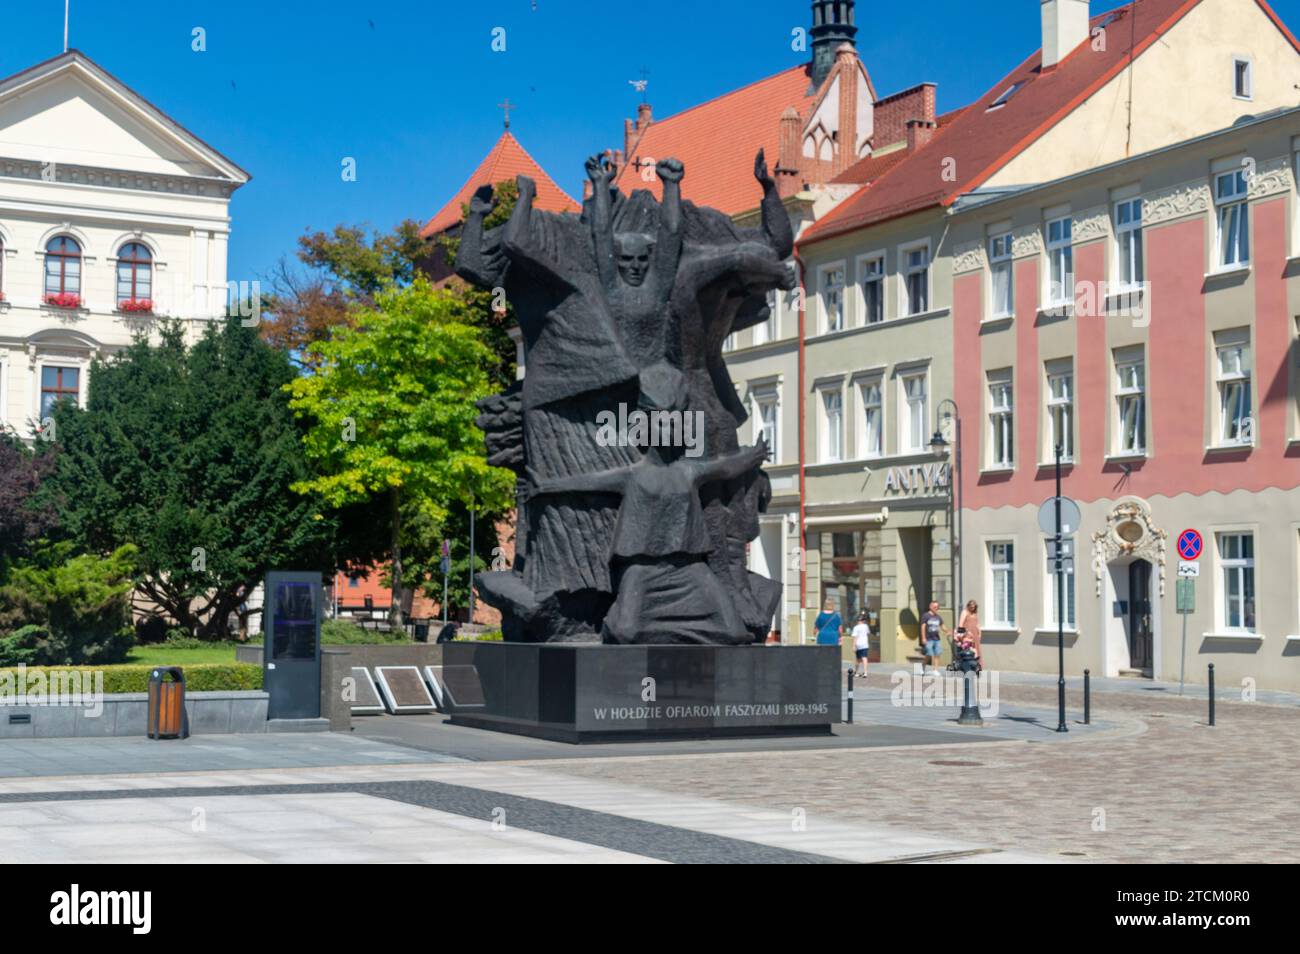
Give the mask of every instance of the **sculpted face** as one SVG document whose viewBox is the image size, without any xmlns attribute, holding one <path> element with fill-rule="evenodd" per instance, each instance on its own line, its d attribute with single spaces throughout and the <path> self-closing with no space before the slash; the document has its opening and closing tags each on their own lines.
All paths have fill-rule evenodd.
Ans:
<svg viewBox="0 0 1300 954">
<path fill-rule="evenodd" d="M 616 238 L 616 255 L 618 271 L 624 282 L 633 287 L 638 287 L 643 284 L 649 271 L 651 254 L 654 246 L 653 240 L 648 236 L 636 233 L 620 233 Z"/>
</svg>

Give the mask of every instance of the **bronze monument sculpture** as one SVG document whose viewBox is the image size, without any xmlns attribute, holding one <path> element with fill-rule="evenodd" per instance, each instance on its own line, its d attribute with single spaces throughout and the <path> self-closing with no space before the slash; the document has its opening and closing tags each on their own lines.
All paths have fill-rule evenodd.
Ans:
<svg viewBox="0 0 1300 954">
<path fill-rule="evenodd" d="M 509 391 L 479 403 L 491 463 L 514 470 L 518 479 L 516 554 L 513 568 L 476 576 L 482 598 L 502 612 L 505 639 L 514 642 L 736 645 L 763 641 L 781 598 L 780 585 L 747 570 L 744 556 L 772 493 L 762 466 L 766 447 L 740 448 L 736 430 L 747 418 L 721 354 L 728 334 L 768 320 L 767 293 L 792 287 L 792 227 L 760 151 L 753 171 L 763 190 L 760 229 L 740 229 L 726 215 L 681 199 L 682 163 L 669 158 L 656 163 L 663 201 L 642 189 L 625 196 L 614 184 L 615 170 L 604 156 L 587 160 L 592 191 L 580 215 L 535 211 L 535 184 L 520 176 L 518 201 L 506 225 L 490 230 L 482 226 L 494 203 L 492 186 L 481 187 L 471 201 L 457 261 L 457 274 L 480 287 L 504 289 L 521 327 L 527 375 Z"/>
</svg>

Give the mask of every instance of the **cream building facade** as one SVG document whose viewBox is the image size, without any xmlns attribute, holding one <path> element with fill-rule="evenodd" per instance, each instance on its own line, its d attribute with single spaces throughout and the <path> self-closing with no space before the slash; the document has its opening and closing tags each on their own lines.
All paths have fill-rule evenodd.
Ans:
<svg viewBox="0 0 1300 954">
<path fill-rule="evenodd" d="M 188 320 L 192 336 L 226 312 L 230 198 L 250 176 L 78 51 L 71 51 L 0 81 L 0 427 L 30 438 L 56 399 L 86 400 L 89 363 L 129 344 L 136 332 L 148 333 L 158 315 Z"/>
</svg>

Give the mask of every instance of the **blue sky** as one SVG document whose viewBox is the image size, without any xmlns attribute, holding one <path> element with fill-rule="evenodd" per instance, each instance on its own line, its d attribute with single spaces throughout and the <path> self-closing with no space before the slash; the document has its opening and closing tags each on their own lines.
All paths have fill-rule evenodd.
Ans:
<svg viewBox="0 0 1300 954">
<path fill-rule="evenodd" d="M 255 179 L 234 197 L 230 278 L 247 280 L 265 275 L 306 228 L 328 228 L 341 220 L 388 228 L 404 218 L 426 219 L 446 202 L 500 135 L 502 99 L 518 104 L 511 127 L 527 149 L 572 194 L 579 193 L 585 155 L 621 144 L 623 118 L 634 115 L 639 96 L 628 82 L 649 69 L 649 100 L 662 117 L 807 59 L 790 48 L 791 30 L 810 23 L 808 0 L 644 0 L 612 3 L 587 0 L 315 0 L 131 0 L 72 0 L 71 43 L 251 173 Z M 979 95 L 1039 45 L 1039 4 L 1033 0 L 932 0 L 886 5 L 866 0 L 858 5 L 859 48 L 881 96 L 925 80 L 938 82 L 940 110 L 957 107 Z M 0 42 L 0 75 L 8 75 L 61 51 L 63 0 L 27 0 L 5 4 Z M 1289 25 L 1300 26 L 1300 0 L 1277 0 L 1273 6 Z M 341 181 L 342 158 L 356 158 L 357 182 Z M 192 28 L 206 29 L 207 52 L 191 51 Z M 505 28 L 506 52 L 491 50 L 493 28 Z M 1093 12 L 1119 7 L 1118 0 L 1093 0 Z"/>
</svg>

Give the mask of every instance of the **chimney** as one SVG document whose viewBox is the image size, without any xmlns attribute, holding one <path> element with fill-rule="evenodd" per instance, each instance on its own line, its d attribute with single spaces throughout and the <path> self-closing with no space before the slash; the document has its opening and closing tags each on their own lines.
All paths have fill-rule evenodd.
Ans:
<svg viewBox="0 0 1300 954">
<path fill-rule="evenodd" d="M 857 80 L 858 62 L 855 47 L 847 43 L 840 46 L 836 54 L 835 68 L 840 74 L 839 92 L 838 147 L 834 158 L 833 171 L 837 175 L 857 161 L 858 121 L 858 85 Z"/>
<path fill-rule="evenodd" d="M 933 137 L 937 124 L 934 120 L 910 119 L 907 123 L 907 151 L 911 153 L 926 145 Z"/>
<path fill-rule="evenodd" d="M 1042 44 L 1042 69 L 1047 70 L 1054 67 L 1089 38 L 1090 17 L 1089 0 L 1041 0 Z"/>
<path fill-rule="evenodd" d="M 638 107 L 637 120 L 625 119 L 624 140 L 623 154 L 629 157 L 633 154 L 637 141 L 640 136 L 653 121 L 652 106 L 647 103 L 640 103 Z"/>
<path fill-rule="evenodd" d="M 855 0 L 812 0 L 813 24 L 811 32 L 813 54 L 812 75 L 812 89 L 819 89 L 834 66 L 837 50 L 845 43 L 852 45 L 858 29 L 855 24 Z"/>
</svg>

